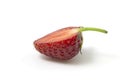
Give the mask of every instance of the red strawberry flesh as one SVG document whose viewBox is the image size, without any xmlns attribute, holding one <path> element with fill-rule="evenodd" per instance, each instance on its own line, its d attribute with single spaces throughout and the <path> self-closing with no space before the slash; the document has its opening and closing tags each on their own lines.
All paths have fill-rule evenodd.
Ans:
<svg viewBox="0 0 120 80">
<path fill-rule="evenodd" d="M 82 46 L 82 36 L 80 32 L 79 31 L 79 27 L 66 27 L 68 28 L 64 28 L 51 33 L 39 39 L 34 42 L 35 48 L 41 53 L 46 55 L 50 57 L 59 59 L 66 60 L 70 59 L 79 53 L 80 49 L 81 44 Z"/>
</svg>

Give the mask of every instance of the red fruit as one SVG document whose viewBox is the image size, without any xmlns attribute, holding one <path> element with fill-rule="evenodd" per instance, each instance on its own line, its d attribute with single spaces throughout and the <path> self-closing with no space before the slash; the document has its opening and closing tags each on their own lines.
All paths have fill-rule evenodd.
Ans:
<svg viewBox="0 0 120 80">
<path fill-rule="evenodd" d="M 63 60 L 67 60 L 72 58 L 76 55 L 78 54 L 81 49 L 82 43 L 83 43 L 83 39 L 81 31 L 92 30 L 106 33 L 108 32 L 102 29 L 95 28 L 91 28 L 75 27 L 66 27 L 68 28 L 64 28 L 51 33 L 39 39 L 34 41 L 34 45 L 36 49 L 37 50 L 41 53 L 47 56 L 54 58 Z"/>
</svg>

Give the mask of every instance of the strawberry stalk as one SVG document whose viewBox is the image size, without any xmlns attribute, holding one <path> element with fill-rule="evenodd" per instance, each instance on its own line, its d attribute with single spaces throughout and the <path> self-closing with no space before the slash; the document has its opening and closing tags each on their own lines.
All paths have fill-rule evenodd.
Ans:
<svg viewBox="0 0 120 80">
<path fill-rule="evenodd" d="M 81 32 L 86 31 L 95 31 L 105 33 L 107 33 L 107 31 L 103 29 L 90 27 L 80 27 L 79 31 Z"/>
<path fill-rule="evenodd" d="M 87 31 L 95 31 L 103 33 L 108 33 L 106 30 L 98 28 L 90 27 L 80 27 L 79 30 L 80 32 Z M 80 48 L 80 53 L 82 54 L 82 53 Z M 82 47 L 82 44 L 80 46 L 81 49 Z"/>
</svg>

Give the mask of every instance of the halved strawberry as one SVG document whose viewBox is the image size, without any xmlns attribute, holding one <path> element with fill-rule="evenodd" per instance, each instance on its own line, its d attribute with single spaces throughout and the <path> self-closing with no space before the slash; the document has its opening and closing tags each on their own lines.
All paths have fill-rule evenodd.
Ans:
<svg viewBox="0 0 120 80">
<path fill-rule="evenodd" d="M 34 41 L 34 45 L 37 50 L 41 53 L 46 55 L 47 56 L 54 58 L 60 59 L 63 60 L 67 60 L 72 58 L 76 55 L 78 54 L 81 49 L 82 43 L 83 43 L 83 39 L 81 31 L 91 30 L 96 31 L 107 33 L 108 32 L 102 29 L 95 28 L 91 28 L 75 27 L 68 27 L 66 28 L 60 29 L 45 36 L 39 39 Z"/>
</svg>

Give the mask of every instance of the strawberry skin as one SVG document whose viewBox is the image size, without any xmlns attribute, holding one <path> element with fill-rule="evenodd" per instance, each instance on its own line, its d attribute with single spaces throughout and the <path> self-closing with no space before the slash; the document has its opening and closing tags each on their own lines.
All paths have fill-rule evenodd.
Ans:
<svg viewBox="0 0 120 80">
<path fill-rule="evenodd" d="M 64 28 L 51 33 L 41 38 L 34 41 L 34 45 L 36 49 L 36 50 L 45 55 L 50 57 L 63 60 L 67 60 L 72 58 L 76 55 L 78 54 L 81 49 L 82 44 L 83 40 L 82 41 L 82 36 L 81 31 L 80 33 L 78 29 L 81 27 L 66 27 L 68 28 Z"/>
</svg>

